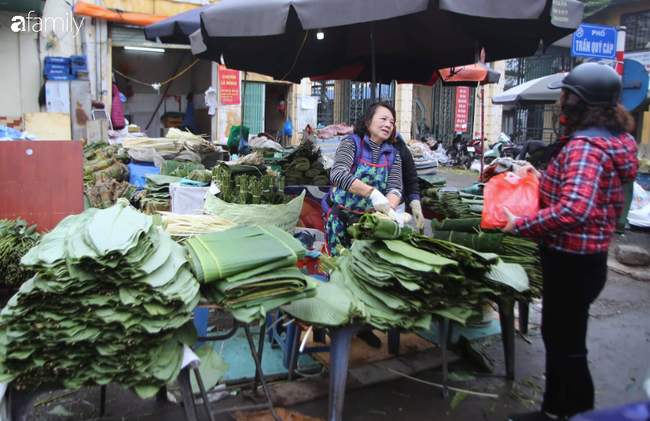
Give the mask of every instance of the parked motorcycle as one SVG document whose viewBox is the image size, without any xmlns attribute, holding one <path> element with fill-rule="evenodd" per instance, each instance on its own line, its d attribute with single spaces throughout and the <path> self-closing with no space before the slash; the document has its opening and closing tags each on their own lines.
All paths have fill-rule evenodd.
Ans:
<svg viewBox="0 0 650 421">
<path fill-rule="evenodd" d="M 448 155 L 450 159 L 448 165 L 460 165 L 467 169 L 471 163 L 471 157 L 469 151 L 469 140 L 464 137 L 462 132 L 456 132 Z"/>
</svg>

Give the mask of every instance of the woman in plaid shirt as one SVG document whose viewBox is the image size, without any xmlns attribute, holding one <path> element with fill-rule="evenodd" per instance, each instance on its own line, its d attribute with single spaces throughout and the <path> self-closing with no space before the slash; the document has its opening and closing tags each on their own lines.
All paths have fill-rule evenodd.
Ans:
<svg viewBox="0 0 650 421">
<path fill-rule="evenodd" d="M 540 246 L 543 280 L 542 334 L 546 350 L 546 387 L 542 411 L 510 416 L 511 421 L 541 421 L 566 418 L 594 408 L 594 387 L 588 366 L 586 341 L 589 307 L 603 289 L 607 273 L 607 250 L 612 240 L 616 225 L 621 216 L 624 198 L 622 186 L 634 180 L 638 169 L 636 140 L 629 134 L 634 128 L 633 117 L 618 103 L 622 89 L 621 77 L 610 67 L 595 63 L 578 65 L 562 82 L 549 85 L 551 89 L 563 88 L 559 102 L 563 115 L 565 137 L 560 139 L 561 147 L 543 175 L 530 165 L 516 171 L 521 177 L 530 172 L 540 180 L 540 201 L 541 209 L 538 213 L 518 218 L 505 209 L 509 224 L 502 231 L 535 239 Z"/>
</svg>

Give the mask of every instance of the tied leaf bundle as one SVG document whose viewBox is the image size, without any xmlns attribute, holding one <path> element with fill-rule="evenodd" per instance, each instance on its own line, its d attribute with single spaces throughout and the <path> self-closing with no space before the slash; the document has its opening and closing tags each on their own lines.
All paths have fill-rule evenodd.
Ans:
<svg viewBox="0 0 650 421">
<path fill-rule="evenodd" d="M 286 177 L 287 181 L 287 185 L 330 185 L 329 170 L 325 170 L 323 163 L 319 161 L 322 155 L 319 147 L 315 145 L 313 141 L 309 139 L 305 139 L 301 143 L 294 151 L 290 152 L 286 158 L 288 163 L 283 165 L 283 173 Z"/>
<path fill-rule="evenodd" d="M 541 264 L 538 251 L 538 247 L 532 240 L 504 234 L 497 230 L 481 230 L 481 218 L 472 218 L 468 219 L 447 219 L 441 222 L 432 219 L 431 227 L 435 238 L 452 242 L 482 252 L 497 253 L 504 262 L 521 265 L 526 272 L 529 279 L 530 289 L 527 293 L 525 299 L 529 300 L 541 297 L 542 285 L 542 275 Z"/>
<path fill-rule="evenodd" d="M 306 249 L 289 234 L 275 227 L 249 227 L 228 230 L 223 232 L 198 236 L 185 241 L 191 267 L 197 278 L 202 284 L 202 293 L 210 301 L 228 308 L 238 320 L 246 322 L 266 317 L 267 312 L 288 302 L 316 295 L 316 284 L 310 280 L 294 265 L 305 256 Z"/>
<path fill-rule="evenodd" d="M 232 180 L 232 172 L 222 167 L 216 167 L 212 169 L 213 179 L 220 190 L 217 197 L 227 203 L 246 204 L 259 204 L 272 205 L 285 203 L 288 201 L 284 194 L 284 177 L 277 177 L 267 174 L 256 176 L 252 174 L 243 173 L 234 177 L 234 184 Z"/>
<path fill-rule="evenodd" d="M 121 197 L 131 201 L 137 191 L 137 187 L 127 182 L 118 182 L 111 178 L 106 174 L 101 174 L 94 185 L 86 185 L 84 190 L 92 208 L 106 209 L 114 205 Z"/>
<path fill-rule="evenodd" d="M 183 344 L 194 345 L 197 335 L 191 320 L 193 310 L 199 300 L 199 285 L 187 267 L 183 247 L 175 243 L 167 233 L 158 231 L 151 219 L 121 202 L 109 209 L 104 210 L 90 209 L 81 214 L 67 217 L 22 259 L 22 263 L 36 273 L 9 302 L 0 315 L 0 380 L 5 381 L 13 380 L 18 388 L 33 388 L 48 382 L 55 382 L 71 388 L 116 382 L 132 388 L 143 398 L 151 396 L 162 386 L 171 384 L 178 375 L 183 357 Z"/>
<path fill-rule="evenodd" d="M 37 226 L 35 225 L 29 227 L 26 221 L 19 218 L 15 220 L 10 220 L 4 219 L 0 220 L 0 275 L 0 280 L 3 286 L 12 287 L 16 287 L 21 285 L 34 275 L 34 272 L 20 266 L 20 259 L 40 240 L 40 235 L 35 232 Z"/>
</svg>

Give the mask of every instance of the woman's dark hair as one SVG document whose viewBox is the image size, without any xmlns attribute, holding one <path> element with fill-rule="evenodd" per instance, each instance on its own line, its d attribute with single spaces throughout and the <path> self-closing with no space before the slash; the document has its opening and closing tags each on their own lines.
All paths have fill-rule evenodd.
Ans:
<svg viewBox="0 0 650 421">
<path fill-rule="evenodd" d="M 583 101 L 574 93 L 564 88 L 560 100 L 561 109 L 566 119 L 564 126 L 564 135 L 568 136 L 579 130 L 583 130 L 591 126 L 603 126 L 616 131 L 621 131 L 625 133 L 630 133 L 634 130 L 635 126 L 634 118 L 622 105 L 618 104 L 614 107 L 590 106 Z"/>
<path fill-rule="evenodd" d="M 362 138 L 366 135 L 370 136 L 368 128 L 376 111 L 377 107 L 381 106 L 386 108 L 390 110 L 392 114 L 394 119 L 396 120 L 396 113 L 394 108 L 389 103 L 385 102 L 379 102 L 369 106 L 364 112 L 362 116 L 358 119 L 354 127 L 354 133 L 358 135 Z M 396 134 L 396 125 L 394 125 L 393 131 L 387 140 L 391 142 L 395 142 Z"/>
</svg>

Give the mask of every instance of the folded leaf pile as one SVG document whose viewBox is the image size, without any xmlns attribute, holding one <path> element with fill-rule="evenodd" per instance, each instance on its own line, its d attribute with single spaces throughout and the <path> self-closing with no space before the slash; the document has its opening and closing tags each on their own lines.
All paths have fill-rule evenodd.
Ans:
<svg viewBox="0 0 650 421">
<path fill-rule="evenodd" d="M 316 295 L 316 284 L 302 273 L 296 266 L 297 261 L 304 258 L 306 251 L 302 244 L 284 231 L 274 227 L 249 227 L 229 229 L 223 232 L 200 235 L 185 241 L 189 256 L 190 267 L 202 285 L 202 295 L 211 302 L 227 307 L 238 320 L 246 322 L 265 317 L 267 312 L 291 301 Z"/>
<path fill-rule="evenodd" d="M 21 285 L 34 275 L 33 272 L 20 266 L 20 259 L 40 240 L 40 235 L 35 232 L 37 225 L 28 226 L 27 222 L 19 218 L 15 220 L 0 219 L 0 286 L 17 287 Z"/>
<path fill-rule="evenodd" d="M 186 264 L 184 248 L 173 241 L 169 234 L 157 230 L 151 219 L 121 202 L 106 210 L 89 209 L 81 214 L 67 217 L 22 259 L 22 263 L 37 274 L 25 283 L 0 314 L 0 381 L 14 380 L 16 387 L 32 388 L 47 382 L 60 383 L 69 388 L 116 382 L 132 388 L 142 397 L 152 396 L 162 385 L 169 385 L 178 375 L 183 355 L 182 343 L 193 344 L 197 334 L 190 320 L 193 310 L 200 298 L 199 285 Z"/>
<path fill-rule="evenodd" d="M 146 196 L 141 201 L 141 205 L 146 213 L 153 214 L 157 211 L 169 211 L 171 198 L 169 192 L 169 184 L 182 181 L 182 177 L 171 176 L 167 175 L 147 174 L 146 177 L 146 186 L 145 184 Z"/>
<path fill-rule="evenodd" d="M 396 229 L 395 222 L 372 215 L 364 215 L 358 224 L 349 229 L 356 239 L 349 252 L 342 255 L 336 262 L 338 269 L 331 274 L 330 283 L 337 286 L 319 287 L 318 297 L 296 302 L 283 307 L 285 311 L 300 320 L 317 325 L 334 326 L 342 322 L 367 323 L 379 329 L 395 328 L 406 331 L 429 329 L 432 315 L 438 315 L 464 324 L 472 316 L 479 316 L 483 305 L 490 299 L 500 296 L 515 297 L 527 288 L 527 278 L 525 272 L 517 265 L 511 265 L 501 262 L 496 254 L 479 252 L 465 247 L 413 233 L 410 229 Z"/>
<path fill-rule="evenodd" d="M 483 252 L 497 253 L 504 262 L 522 265 L 528 276 L 530 284 L 530 289 L 526 295 L 530 299 L 541 297 L 542 285 L 542 275 L 541 264 L 537 245 L 529 239 L 504 234 L 496 230 L 481 230 L 481 218 L 471 218 L 469 219 L 447 219 L 441 222 L 433 219 L 431 225 L 435 238 L 448 241 Z"/>
</svg>

